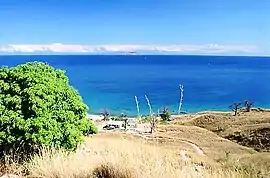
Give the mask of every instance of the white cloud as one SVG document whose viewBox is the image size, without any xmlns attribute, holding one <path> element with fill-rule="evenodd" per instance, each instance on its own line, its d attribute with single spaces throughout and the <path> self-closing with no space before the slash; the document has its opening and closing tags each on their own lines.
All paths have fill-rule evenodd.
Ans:
<svg viewBox="0 0 270 178">
<path fill-rule="evenodd" d="M 4 45 L 0 46 L 0 52 L 3 53 L 37 53 L 41 52 L 62 53 L 93 53 L 100 52 L 98 53 L 107 52 L 117 52 L 121 53 L 130 52 L 154 52 L 176 53 L 181 54 L 227 54 L 234 53 L 251 54 L 255 54 L 258 52 L 258 48 L 256 46 L 234 45 L 220 45 L 216 44 L 196 45 L 112 45 L 88 45 L 68 44 L 54 43 L 52 44 L 14 44 Z"/>
</svg>

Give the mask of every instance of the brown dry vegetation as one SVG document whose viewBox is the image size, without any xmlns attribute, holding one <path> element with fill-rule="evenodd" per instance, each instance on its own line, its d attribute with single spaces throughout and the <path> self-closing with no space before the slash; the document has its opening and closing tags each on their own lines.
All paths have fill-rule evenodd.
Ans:
<svg viewBox="0 0 270 178">
<path fill-rule="evenodd" d="M 251 137 L 250 130 L 255 130 L 264 127 L 268 128 L 270 112 L 257 111 L 253 111 L 249 113 L 241 113 L 234 118 L 230 113 L 200 113 L 193 115 L 187 115 L 179 117 L 175 122 L 164 125 L 159 125 L 155 134 L 151 135 L 138 136 L 126 133 L 100 133 L 92 137 L 87 138 L 87 140 L 75 153 L 71 154 L 61 151 L 44 149 L 40 155 L 36 155 L 30 160 L 20 165 L 13 163 L 0 168 L 0 172 L 14 173 L 22 176 L 36 178 L 67 178 L 139 178 L 188 177 L 193 178 L 206 177 L 221 178 L 225 177 L 240 178 L 265 178 L 270 177 L 270 153 L 266 152 L 258 152 L 251 148 L 239 145 L 236 141 L 230 141 L 225 137 L 240 132 L 248 135 L 245 137 Z M 186 162 L 180 155 L 180 149 L 185 149 L 190 160 Z M 203 151 L 202 155 L 199 151 Z"/>
<path fill-rule="evenodd" d="M 204 128 L 213 132 L 224 138 L 231 140 L 240 144 L 246 146 L 253 148 L 260 151 L 270 151 L 270 111 L 261 109 L 252 109 L 252 112 L 241 112 L 236 116 L 232 116 L 232 113 L 216 113 L 212 112 L 199 114 L 189 117 L 189 119 L 182 120 L 180 117 L 176 123 L 188 126 L 196 126 Z"/>
<path fill-rule="evenodd" d="M 229 152 L 235 155 L 244 154 L 251 154 L 256 152 L 252 149 L 245 147 L 233 142 L 218 136 L 218 135 L 212 132 L 205 129 L 194 126 L 185 126 L 167 125 L 169 126 L 162 127 L 160 127 L 164 129 L 163 133 L 157 133 L 157 136 L 164 137 L 166 141 L 167 140 L 174 139 L 176 140 L 173 144 L 178 144 L 177 140 L 182 140 L 186 140 L 195 144 L 199 147 L 204 151 L 206 155 L 213 159 L 219 159 L 223 157 L 224 157 L 226 152 Z"/>
<path fill-rule="evenodd" d="M 238 163 L 232 158 L 226 158 L 226 157 L 219 162 L 214 162 L 209 158 L 207 157 L 195 160 L 196 156 L 194 153 L 190 153 L 192 160 L 189 162 L 184 162 L 179 155 L 179 151 L 176 147 L 165 144 L 161 144 L 154 141 L 147 141 L 124 134 L 101 134 L 88 139 L 86 143 L 79 148 L 76 153 L 72 154 L 55 150 L 48 150 L 44 149 L 40 155 L 36 155 L 28 162 L 23 165 L 16 166 L 17 173 L 18 175 L 18 170 L 27 170 L 28 177 L 51 178 L 109 178 L 158 178 L 169 177 L 173 178 L 184 177 L 197 178 L 204 177 L 218 178 L 229 177 L 234 178 L 259 177 L 259 172 L 255 169 L 251 169 L 251 167 L 246 167 Z"/>
</svg>

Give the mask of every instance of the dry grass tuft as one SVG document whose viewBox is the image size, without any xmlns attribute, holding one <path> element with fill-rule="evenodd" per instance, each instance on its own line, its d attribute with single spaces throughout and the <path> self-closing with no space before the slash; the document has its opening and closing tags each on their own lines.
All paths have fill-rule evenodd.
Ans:
<svg viewBox="0 0 270 178">
<path fill-rule="evenodd" d="M 1 162 L 0 160 L 0 177 L 4 175 L 5 174 L 10 174 L 21 175 L 25 173 L 24 167 L 19 164 L 16 162 L 15 162 L 6 155 L 4 158 L 5 159 L 4 162 Z"/>
<path fill-rule="evenodd" d="M 135 177 L 131 171 L 120 166 L 117 167 L 113 165 L 107 164 L 102 164 L 95 168 L 93 172 L 93 177 L 96 178 L 133 178 Z"/>
</svg>

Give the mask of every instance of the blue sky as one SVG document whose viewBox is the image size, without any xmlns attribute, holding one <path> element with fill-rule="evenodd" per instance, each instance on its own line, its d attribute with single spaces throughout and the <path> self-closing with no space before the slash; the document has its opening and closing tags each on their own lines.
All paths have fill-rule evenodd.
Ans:
<svg viewBox="0 0 270 178">
<path fill-rule="evenodd" d="M 219 45 L 226 53 L 237 53 L 237 50 L 227 50 L 235 47 L 243 53 L 247 53 L 247 47 L 254 53 L 263 55 L 270 54 L 270 0 L 61 0 L 0 0 L 0 51 L 9 51 L 11 48 L 19 51 L 37 44 L 44 46 L 35 49 L 42 50 L 45 48 L 47 50 L 52 48 L 47 46 L 56 43 L 65 47 L 66 44 L 79 45 L 86 45 L 89 52 L 91 47 L 95 51 L 98 45 L 99 49 L 105 45 L 122 45 L 122 50 L 124 45 L 147 45 L 153 47 L 159 46 L 158 50 L 164 49 L 169 45 L 177 45 L 178 52 L 180 51 L 185 52 L 190 45 L 194 49 L 188 51 L 195 53 L 204 49 L 206 44 L 209 51 L 209 44 Z M 241 51 L 242 46 L 245 50 Z M 68 49 L 73 48 L 70 45 Z"/>
</svg>

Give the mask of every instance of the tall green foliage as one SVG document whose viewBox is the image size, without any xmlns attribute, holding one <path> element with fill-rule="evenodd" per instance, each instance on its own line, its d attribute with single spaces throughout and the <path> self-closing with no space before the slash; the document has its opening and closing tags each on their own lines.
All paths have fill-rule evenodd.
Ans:
<svg viewBox="0 0 270 178">
<path fill-rule="evenodd" d="M 0 149 L 1 153 L 12 150 L 18 150 L 26 154 L 32 153 L 40 146 L 49 146 L 71 150 L 74 150 L 83 139 L 84 135 L 96 133 L 97 129 L 91 122 L 86 119 L 87 106 L 83 103 L 82 99 L 76 90 L 69 85 L 68 78 L 63 70 L 57 70 L 47 64 L 38 62 L 31 62 L 11 68 L 3 67 L 0 70 Z"/>
</svg>

